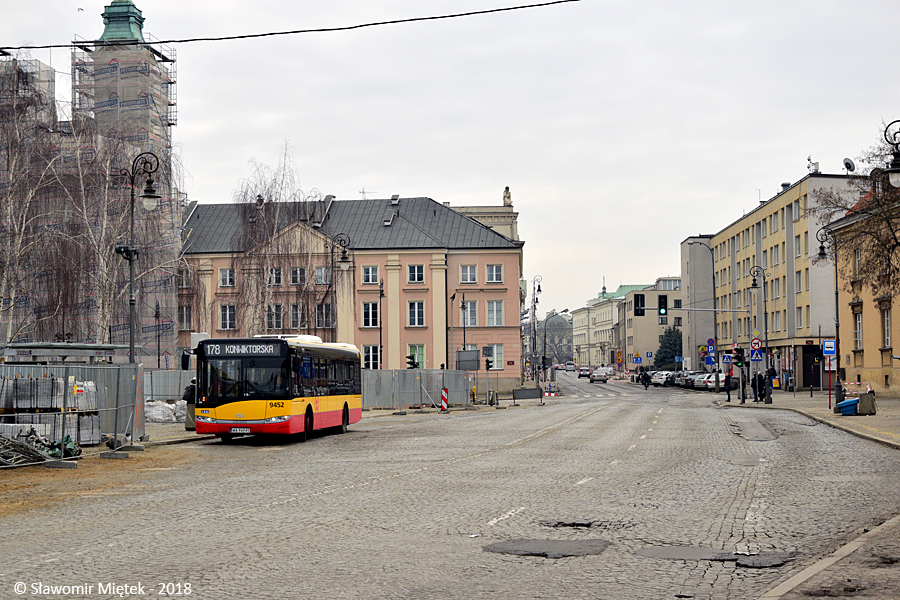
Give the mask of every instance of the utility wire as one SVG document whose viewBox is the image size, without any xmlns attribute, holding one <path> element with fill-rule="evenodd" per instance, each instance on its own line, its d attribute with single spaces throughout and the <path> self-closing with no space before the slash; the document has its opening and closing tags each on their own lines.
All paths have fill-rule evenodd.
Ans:
<svg viewBox="0 0 900 600">
<path fill-rule="evenodd" d="M 162 44 L 175 44 L 193 42 L 224 41 L 300 34 L 348 31 L 378 26 L 391 25 L 474 16 L 518 10 L 544 7 L 573 2 L 578 2 L 582 0 L 556 0 L 547 2 L 502 8 L 426 17 L 419 17 L 367 23 L 347 26 L 315 29 L 309 29 L 220 37 L 191 38 L 148 42 L 147 45 Z M 68 48 L 75 44 L 59 44 L 35 46 L 20 46 L 16 47 L 0 46 L 0 51 L 63 48 Z M 103 41 L 103 45 L 135 45 L 133 40 L 119 41 Z"/>
</svg>

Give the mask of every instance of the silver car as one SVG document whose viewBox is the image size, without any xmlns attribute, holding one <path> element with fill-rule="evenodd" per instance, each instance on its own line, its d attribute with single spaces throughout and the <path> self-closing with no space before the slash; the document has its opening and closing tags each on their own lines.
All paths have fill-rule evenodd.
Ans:
<svg viewBox="0 0 900 600">
<path fill-rule="evenodd" d="M 590 373 L 589 378 L 590 383 L 598 382 L 604 383 L 608 383 L 608 373 L 606 369 L 595 369 Z"/>
</svg>

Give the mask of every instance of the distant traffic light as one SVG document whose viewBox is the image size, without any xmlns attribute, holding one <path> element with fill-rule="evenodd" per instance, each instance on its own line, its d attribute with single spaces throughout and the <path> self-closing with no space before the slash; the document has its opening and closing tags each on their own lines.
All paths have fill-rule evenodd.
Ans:
<svg viewBox="0 0 900 600">
<path fill-rule="evenodd" d="M 658 316 L 667 316 L 668 299 L 667 295 L 658 295 Z"/>
<path fill-rule="evenodd" d="M 739 347 L 740 348 L 734 348 L 732 352 L 732 360 L 733 366 L 739 367 L 743 367 L 744 363 L 744 349 Z"/>
<path fill-rule="evenodd" d="M 493 364 L 493 362 L 491 358 L 486 358 L 485 361 L 485 366 L 486 370 L 490 370 L 492 368 Z"/>
<path fill-rule="evenodd" d="M 419 367 L 415 354 L 411 354 L 406 357 L 407 361 L 408 369 L 415 369 Z"/>
<path fill-rule="evenodd" d="M 634 316 L 645 316 L 645 294 L 634 294 Z"/>
</svg>

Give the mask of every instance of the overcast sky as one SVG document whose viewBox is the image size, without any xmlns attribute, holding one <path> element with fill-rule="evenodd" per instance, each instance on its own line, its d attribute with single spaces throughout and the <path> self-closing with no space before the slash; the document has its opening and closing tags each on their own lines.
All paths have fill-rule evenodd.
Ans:
<svg viewBox="0 0 900 600">
<path fill-rule="evenodd" d="M 796 182 L 807 174 L 808 155 L 827 173 L 843 173 L 842 161 L 878 141 L 882 124 L 900 118 L 896 47 L 900 5 L 897 1 L 839 2 L 606 1 L 584 0 L 547 7 L 331 33 L 315 33 L 244 40 L 177 44 L 178 125 L 172 132 L 186 169 L 185 188 L 190 200 L 229 203 L 254 160 L 274 166 L 287 142 L 305 192 L 316 189 L 339 198 L 425 196 L 454 205 L 500 205 L 504 186 L 510 187 L 524 245 L 524 278 L 543 277 L 539 316 L 549 309 L 576 309 L 600 291 L 604 277 L 610 291 L 620 284 L 652 283 L 659 276 L 679 275 L 679 243 L 690 234 L 715 233 L 779 191 L 781 182 Z M 145 18 L 144 32 L 163 40 L 335 27 L 500 8 L 531 3 L 506 0 L 226 0 L 212 1 L 134 0 Z M 102 35 L 102 13 L 109 0 L 32 0 L 5 5 L 0 26 L 0 46 L 61 44 Z M 61 70 L 58 87 L 70 86 L 68 50 L 33 51 L 31 55 Z"/>
</svg>

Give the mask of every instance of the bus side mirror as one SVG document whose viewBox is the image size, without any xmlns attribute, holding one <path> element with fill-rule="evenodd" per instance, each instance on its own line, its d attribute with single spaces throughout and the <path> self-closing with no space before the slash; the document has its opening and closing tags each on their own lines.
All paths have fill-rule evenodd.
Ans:
<svg viewBox="0 0 900 600">
<path fill-rule="evenodd" d="M 301 360 L 299 356 L 296 356 L 292 357 L 292 363 L 291 365 L 292 371 L 296 372 L 300 372 L 301 368 Z"/>
<path fill-rule="evenodd" d="M 190 368 L 191 358 L 190 354 L 184 352 L 181 357 L 181 370 L 189 370 Z"/>
</svg>

